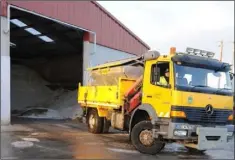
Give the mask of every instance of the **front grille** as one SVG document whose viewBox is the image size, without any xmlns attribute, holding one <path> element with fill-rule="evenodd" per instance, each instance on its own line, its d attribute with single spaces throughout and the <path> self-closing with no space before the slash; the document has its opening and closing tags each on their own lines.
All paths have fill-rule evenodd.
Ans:
<svg viewBox="0 0 235 160">
<path fill-rule="evenodd" d="M 186 115 L 187 119 L 188 122 L 192 122 L 196 123 L 200 122 L 201 123 L 206 123 L 216 124 L 227 123 L 229 115 L 232 114 L 232 110 L 216 109 L 214 109 L 214 111 L 212 115 L 208 115 L 206 112 L 205 107 L 204 108 L 188 107 L 182 107 L 174 106 L 173 105 L 172 110 L 179 111 L 184 111 Z"/>
<path fill-rule="evenodd" d="M 220 138 L 220 136 L 206 136 L 206 139 L 209 141 L 218 141 Z"/>
</svg>

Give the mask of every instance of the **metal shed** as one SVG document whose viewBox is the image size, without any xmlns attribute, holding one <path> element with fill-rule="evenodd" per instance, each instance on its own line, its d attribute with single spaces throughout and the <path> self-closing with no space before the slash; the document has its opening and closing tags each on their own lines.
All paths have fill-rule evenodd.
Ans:
<svg viewBox="0 0 235 160">
<path fill-rule="evenodd" d="M 134 57 L 143 53 L 151 48 L 146 44 L 137 36 L 98 3 L 94 1 L 13 1 L 2 0 L 0 3 L 1 27 L 1 119 L 1 124 L 9 124 L 11 119 L 11 109 L 18 105 L 33 105 L 33 97 L 30 97 L 31 103 L 26 102 L 19 104 L 23 99 L 27 100 L 29 95 L 35 95 L 30 93 L 26 93 L 26 89 L 18 88 L 18 81 L 13 77 L 17 77 L 20 70 L 14 70 L 15 65 L 23 65 L 38 73 L 41 77 L 49 83 L 48 88 L 55 90 L 56 86 L 71 88 L 76 88 L 79 82 L 85 84 L 88 79 L 88 75 L 86 71 L 87 67 L 97 65 L 109 61 L 117 60 L 125 58 Z M 26 84 L 30 84 L 34 82 L 29 81 L 29 77 L 22 77 Z M 23 23 L 21 27 L 18 23 Z M 31 78 L 35 80 L 35 77 Z"/>
<path fill-rule="evenodd" d="M 23 1 L 25 0 L 19 1 L 13 0 L 6 2 L 6 0 L 1 1 L 2 7 L 2 14 L 6 14 L 7 5 L 12 5 L 47 16 L 51 18 L 57 19 L 64 22 L 90 30 L 97 34 L 97 44 L 110 48 L 122 51 L 128 53 L 139 55 L 146 51 L 150 49 L 150 47 L 110 13 L 98 3 L 94 1 Z"/>
</svg>

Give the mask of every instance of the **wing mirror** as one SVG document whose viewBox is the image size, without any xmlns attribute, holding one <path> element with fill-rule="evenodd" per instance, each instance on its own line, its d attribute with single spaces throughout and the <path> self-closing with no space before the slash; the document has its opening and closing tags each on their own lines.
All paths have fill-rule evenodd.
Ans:
<svg viewBox="0 0 235 160">
<path fill-rule="evenodd" d="M 234 76 L 235 74 L 230 72 L 230 80 L 233 80 L 234 78 Z"/>
</svg>

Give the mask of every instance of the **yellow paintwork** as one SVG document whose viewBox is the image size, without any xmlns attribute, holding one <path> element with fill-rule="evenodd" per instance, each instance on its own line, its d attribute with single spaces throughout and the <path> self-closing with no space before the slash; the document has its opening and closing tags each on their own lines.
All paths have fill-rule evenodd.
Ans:
<svg viewBox="0 0 235 160">
<path fill-rule="evenodd" d="M 178 105 L 194 107 L 204 107 L 209 104 L 211 104 L 214 108 L 223 109 L 231 109 L 233 108 L 232 103 L 233 105 L 233 97 L 231 96 L 226 96 L 209 94 L 201 93 L 188 92 L 178 91 L 172 91 L 172 105 Z M 192 97 L 193 99 L 192 104 L 188 103 L 188 97 Z"/>
<path fill-rule="evenodd" d="M 107 117 L 108 113 L 108 109 L 103 107 L 97 107 L 98 113 L 99 116 L 102 117 Z"/>
<path fill-rule="evenodd" d="M 174 105 L 181 106 L 200 107 L 204 107 L 210 103 L 214 108 L 223 109 L 233 109 L 233 96 L 226 96 L 201 93 L 187 92 L 174 90 L 174 80 L 173 63 L 171 60 L 172 54 L 164 56 L 162 55 L 154 60 L 147 60 L 145 63 L 144 77 L 143 81 L 142 96 L 142 103 L 149 104 L 155 109 L 157 115 L 160 117 L 170 118 L 171 114 L 171 106 Z M 123 95 L 136 80 L 124 79 L 120 78 L 117 86 L 79 86 L 78 95 L 78 102 L 83 106 L 95 107 L 99 109 L 101 106 L 102 110 L 98 110 L 99 115 L 103 117 L 107 115 L 107 110 L 117 109 L 124 105 L 124 97 Z M 166 88 L 155 85 L 150 83 L 151 71 L 152 65 L 158 62 L 169 62 L 170 71 L 170 75 L 169 82 L 172 88 Z M 119 65 L 133 59 L 123 60 L 124 61 L 113 62 L 90 69 L 90 70 L 94 69 L 103 68 L 110 66 Z M 188 99 L 190 96 L 193 100 L 192 103 L 189 103 Z M 87 97 L 85 98 L 86 93 Z"/>
<path fill-rule="evenodd" d="M 161 56 L 156 60 L 147 61 L 145 67 L 143 86 L 143 92 L 142 103 L 144 103 L 149 104 L 155 108 L 156 114 L 160 117 L 170 118 L 170 115 L 171 105 L 183 106 L 198 107 L 204 107 L 209 104 L 211 104 L 214 108 L 221 109 L 231 109 L 232 111 L 233 105 L 233 97 L 231 96 L 226 96 L 209 94 L 203 93 L 187 92 L 174 90 L 174 81 L 173 62 L 169 59 L 171 59 L 172 55 L 166 56 L 168 57 Z M 170 75 L 169 82 L 171 86 L 171 88 L 165 88 L 151 84 L 150 82 L 151 72 L 151 67 L 152 65 L 157 63 L 158 62 L 169 62 L 170 71 Z M 189 97 L 192 97 L 193 100 L 192 103 L 189 103 L 188 100 Z"/>
<path fill-rule="evenodd" d="M 156 60 L 147 61 L 145 65 L 144 79 L 143 84 L 143 90 L 142 103 L 150 104 L 150 105 L 154 107 L 155 110 L 157 115 L 160 117 L 170 117 L 171 103 L 171 97 L 172 89 L 165 88 L 155 85 L 151 84 L 150 81 L 151 73 L 151 69 L 152 65 L 157 63 L 158 62 L 170 62 L 170 75 L 169 82 L 171 85 L 174 84 L 173 73 L 171 72 L 173 68 L 170 59 L 173 56 L 166 56 L 164 59 L 164 56 L 161 56 Z"/>
<path fill-rule="evenodd" d="M 86 107 L 86 106 L 99 108 L 111 110 L 114 109 L 119 109 L 124 103 L 124 95 L 127 90 L 135 81 L 135 80 L 123 78 L 119 78 L 119 82 L 118 85 L 114 86 L 83 86 L 79 85 L 78 96 L 78 103 L 81 104 L 82 107 Z M 99 111 L 98 113 L 100 117 L 103 117 L 107 114 L 105 110 L 104 112 L 106 113 L 101 113 L 104 111 Z"/>
</svg>

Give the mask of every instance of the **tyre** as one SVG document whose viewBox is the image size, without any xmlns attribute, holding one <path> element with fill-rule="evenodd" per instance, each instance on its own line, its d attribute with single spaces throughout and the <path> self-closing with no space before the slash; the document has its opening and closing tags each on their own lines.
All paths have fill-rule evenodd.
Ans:
<svg viewBox="0 0 235 160">
<path fill-rule="evenodd" d="M 165 147 L 165 143 L 163 143 L 161 149 L 162 151 Z"/>
<path fill-rule="evenodd" d="M 207 150 L 198 150 L 194 148 L 186 147 L 188 151 L 188 153 L 193 154 L 205 154 L 203 153 Z"/>
<path fill-rule="evenodd" d="M 137 123 L 133 128 L 131 132 L 131 141 L 135 148 L 140 152 L 146 154 L 154 155 L 160 152 L 164 147 L 165 143 L 160 140 L 156 139 L 155 140 L 152 136 L 152 129 L 153 127 L 150 121 L 142 121 L 138 123 Z"/>
<path fill-rule="evenodd" d="M 110 125 L 111 127 L 111 122 L 109 121 L 105 118 L 104 119 L 103 129 L 102 132 L 104 133 L 108 133 L 109 131 Z"/>
<path fill-rule="evenodd" d="M 102 117 L 99 117 L 98 113 L 96 109 L 91 109 L 88 114 L 87 117 L 88 115 L 87 119 L 88 131 L 95 134 L 102 133 L 103 129 L 103 125 L 104 121 Z"/>
</svg>

